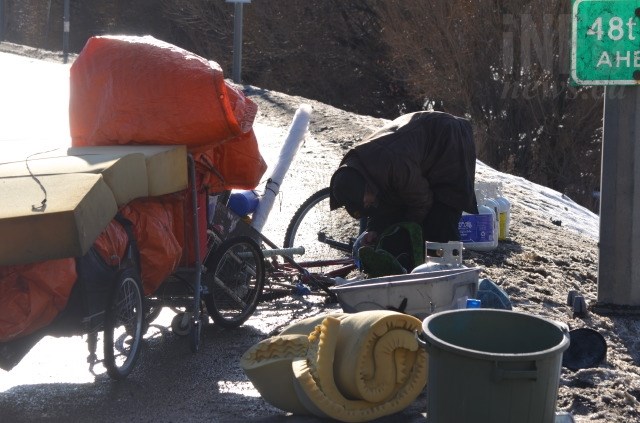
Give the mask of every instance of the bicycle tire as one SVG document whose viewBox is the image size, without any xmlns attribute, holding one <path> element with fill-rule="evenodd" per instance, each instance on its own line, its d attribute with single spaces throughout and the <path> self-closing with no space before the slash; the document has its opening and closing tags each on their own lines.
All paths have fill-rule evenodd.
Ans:
<svg viewBox="0 0 640 423">
<path fill-rule="evenodd" d="M 254 312 L 259 302 L 264 286 L 265 279 L 264 258 L 261 249 L 253 239 L 243 236 L 239 236 L 223 241 L 205 262 L 206 271 L 203 275 L 204 281 L 207 285 L 208 291 L 203 297 L 208 312 L 216 324 L 226 328 L 236 328 L 243 324 Z"/>
<path fill-rule="evenodd" d="M 145 312 L 142 285 L 136 271 L 132 268 L 123 268 L 116 274 L 116 282 L 111 292 L 105 315 L 104 336 L 104 360 L 108 375 L 113 379 L 120 380 L 126 378 L 131 372 L 140 353 L 143 333 Z"/>
<path fill-rule="evenodd" d="M 294 214 L 285 232 L 284 247 L 301 246 L 305 248 L 305 252 L 301 259 L 305 262 L 332 259 L 339 257 L 350 257 L 352 253 L 351 248 L 353 242 L 361 231 L 361 225 L 359 221 L 350 217 L 344 208 L 339 208 L 331 211 L 329 206 L 330 188 L 326 187 L 316 192 L 304 201 Z M 320 234 L 324 234 L 329 238 L 347 247 L 345 248 L 336 248 L 320 240 Z"/>
</svg>

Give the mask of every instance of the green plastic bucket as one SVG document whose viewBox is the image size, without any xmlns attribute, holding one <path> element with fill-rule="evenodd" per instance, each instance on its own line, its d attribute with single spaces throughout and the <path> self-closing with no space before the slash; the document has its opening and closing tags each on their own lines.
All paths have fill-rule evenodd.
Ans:
<svg viewBox="0 0 640 423">
<path fill-rule="evenodd" d="M 555 322 L 528 314 L 505 310 L 479 309 L 462 309 L 432 314 L 423 321 L 422 343 L 429 353 L 429 371 L 427 388 L 427 422 L 438 423 L 515 423 L 535 423 L 554 422 L 563 351 L 569 347 L 568 329 Z"/>
</svg>

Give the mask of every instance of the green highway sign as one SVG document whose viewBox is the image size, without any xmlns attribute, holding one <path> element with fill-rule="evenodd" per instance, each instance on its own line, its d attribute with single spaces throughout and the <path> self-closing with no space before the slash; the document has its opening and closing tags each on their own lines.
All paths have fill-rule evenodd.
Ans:
<svg viewBox="0 0 640 423">
<path fill-rule="evenodd" d="M 640 0 L 574 0 L 572 8 L 572 34 L 571 75 L 574 83 L 578 85 L 633 85 L 640 84 Z"/>
</svg>

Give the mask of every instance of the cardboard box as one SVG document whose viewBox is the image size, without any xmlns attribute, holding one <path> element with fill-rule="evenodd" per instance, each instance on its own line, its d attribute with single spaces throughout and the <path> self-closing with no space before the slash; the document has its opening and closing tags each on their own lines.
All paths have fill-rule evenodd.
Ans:
<svg viewBox="0 0 640 423">
<path fill-rule="evenodd" d="M 24 264 L 53 259 L 82 256 L 87 252 L 97 237 L 114 217 L 118 209 L 113 193 L 100 174 L 78 173 L 74 174 L 4 177 L 0 177 L 0 265 Z"/>
</svg>

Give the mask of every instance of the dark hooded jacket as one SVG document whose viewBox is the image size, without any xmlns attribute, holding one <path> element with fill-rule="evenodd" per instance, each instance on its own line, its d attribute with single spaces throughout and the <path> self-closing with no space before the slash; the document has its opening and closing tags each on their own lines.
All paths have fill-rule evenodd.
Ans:
<svg viewBox="0 0 640 423">
<path fill-rule="evenodd" d="M 345 155 L 339 166 L 355 167 L 364 176 L 379 202 L 377 209 L 370 218 L 369 229 L 381 230 L 385 227 L 375 227 L 376 218 L 393 215 L 395 220 L 410 221 L 422 223 L 436 200 L 456 209 L 470 213 L 478 213 L 474 189 L 476 154 L 471 125 L 468 120 L 441 112 L 416 112 L 403 115 L 369 136 Z M 331 209 L 338 207 L 336 199 L 331 197 Z"/>
</svg>

